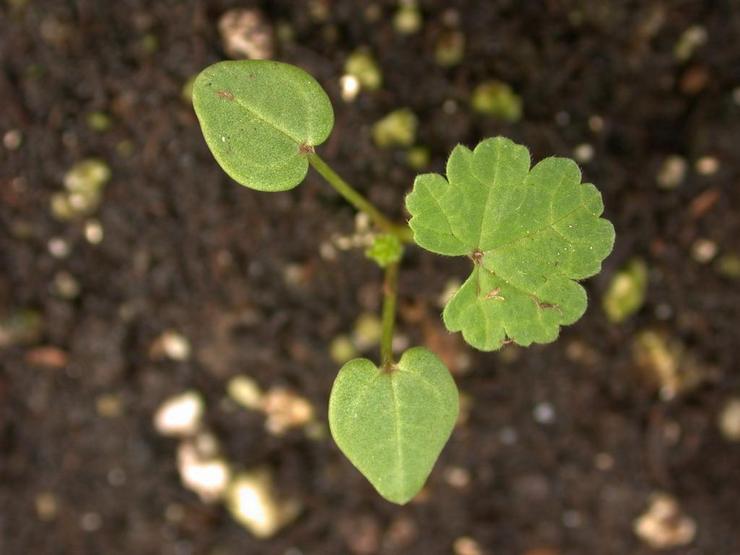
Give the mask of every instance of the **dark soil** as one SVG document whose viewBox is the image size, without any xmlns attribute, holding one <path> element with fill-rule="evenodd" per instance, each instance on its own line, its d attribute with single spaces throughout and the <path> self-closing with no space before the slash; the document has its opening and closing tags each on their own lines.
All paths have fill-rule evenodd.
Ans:
<svg viewBox="0 0 740 555">
<path fill-rule="evenodd" d="M 226 9 L 254 2 L 29 0 L 23 9 L 0 8 L 0 131 L 21 130 L 22 146 L 0 149 L 0 320 L 25 309 L 41 315 L 41 331 L 0 348 L 0 554 L 235 554 L 452 553 L 455 540 L 468 535 L 488 554 L 651 554 L 632 528 L 655 491 L 671 493 L 698 526 L 694 542 L 666 553 L 725 555 L 740 554 L 740 445 L 723 438 L 715 423 L 724 401 L 740 392 L 738 335 L 740 291 L 736 282 L 692 258 L 691 247 L 699 237 L 716 242 L 720 255 L 740 252 L 740 108 L 732 90 L 740 84 L 740 5 L 731 1 L 420 1 L 425 20 L 421 33 L 401 38 L 390 24 L 395 2 L 380 2 L 381 20 L 369 23 L 362 14 L 368 2 L 328 1 L 328 20 L 316 21 L 305 1 L 261 2 L 271 21 L 291 23 L 295 42 L 281 46 L 278 57 L 314 73 L 333 98 L 337 122 L 331 138 L 318 152 L 382 208 L 397 218 L 413 177 L 400 151 L 377 151 L 369 138 L 369 125 L 394 108 L 408 106 L 421 117 L 419 141 L 432 151 L 431 170 L 440 171 L 451 147 L 501 133 L 529 146 L 536 160 L 551 154 L 571 156 L 577 144 L 591 143 L 595 157 L 583 165 L 585 179 L 598 184 L 617 232 L 617 244 L 601 275 L 585 283 L 592 301 L 586 316 L 550 345 L 477 354 L 444 335 L 436 300 L 450 277 L 463 278 L 468 265 L 414 250 L 405 261 L 401 279 L 402 333 L 432 349 L 471 354 L 470 368 L 456 377 L 469 402 L 469 417 L 455 430 L 420 500 L 401 508 L 381 500 L 328 439 L 315 442 L 297 430 L 279 438 L 266 433 L 260 414 L 222 410 L 228 377 L 246 372 L 264 386 L 287 384 L 314 402 L 322 421 L 336 367 L 326 352 L 332 337 L 350 331 L 359 312 L 378 309 L 381 275 L 358 251 L 341 252 L 334 261 L 319 256 L 319 246 L 336 234 L 352 232 L 353 211 L 313 173 L 294 192 L 260 194 L 231 183 L 208 153 L 190 105 L 180 97 L 186 79 L 224 56 L 215 23 Z M 208 402 L 208 419 L 230 458 L 246 468 L 268 464 L 282 492 L 300 497 L 305 507 L 298 520 L 267 541 L 254 540 L 220 505 L 206 505 L 178 482 L 175 441 L 156 435 L 151 416 L 164 399 L 189 387 L 200 390 Z M 665 402 L 637 373 L 631 345 L 637 331 L 659 329 L 683 344 L 709 375 L 702 385 Z M 98 215 L 106 234 L 98 246 L 84 240 L 82 224 L 56 222 L 48 205 L 70 166 L 89 155 L 106 159 L 114 172 Z M 613 273 L 636 254 L 645 258 L 651 271 L 645 308 L 621 326 L 608 323 L 599 303 Z M 466 100 L 475 84 L 492 77 L 508 82 L 523 98 L 525 118 L 506 125 L 471 114 Z M 370 45 L 384 70 L 384 89 L 347 104 L 339 98 L 338 80 L 349 51 Z M 453 7 L 468 42 L 464 62 L 448 70 L 435 65 L 432 51 Z M 151 358 L 150 345 L 167 328 L 180 331 L 193 344 L 193 357 L 182 363 Z M 690 163 L 685 182 L 673 191 L 658 189 L 655 176 L 666 155 L 683 155 Z M 703 25 L 709 37 L 687 61 L 676 61 L 673 48 L 687 27 Z M 60 271 L 76 277 L 82 292 L 70 301 L 51 292 Z M 95 402 L 104 394 L 118 395 L 124 406 L 120 417 L 100 417 Z M 44 491 L 56 496 L 59 512 L 47 522 L 38 517 L 36 502 Z M 113 127 L 102 134 L 88 128 L 86 114 L 100 110 L 112 115 Z M 55 346 L 69 361 L 37 363 L 39 346 Z M 73 250 L 65 259 L 52 256 L 47 245 L 54 236 L 66 240 Z M 718 172 L 703 176 L 692 163 L 707 154 L 719 160 Z M 298 286 L 283 278 L 287 264 L 300 266 L 304 278 Z M 468 486 L 447 478 L 453 466 L 470 474 Z M 555 411 L 548 423 L 534 417 L 537 406 Z M 604 128 L 594 132 L 588 118 L 601 116 Z M 172 505 L 182 508 L 181 519 L 166 518 Z"/>
</svg>

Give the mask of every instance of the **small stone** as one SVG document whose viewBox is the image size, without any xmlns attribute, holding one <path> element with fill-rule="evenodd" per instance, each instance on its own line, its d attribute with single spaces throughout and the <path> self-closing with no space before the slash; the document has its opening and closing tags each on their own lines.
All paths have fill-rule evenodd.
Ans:
<svg viewBox="0 0 740 555">
<path fill-rule="evenodd" d="M 606 471 L 611 470 L 614 466 L 615 461 L 613 457 L 607 453 L 601 452 L 597 453 L 594 459 L 594 464 L 597 469 L 602 471 Z"/>
<path fill-rule="evenodd" d="M 99 159 L 93 158 L 88 158 L 74 165 L 64 176 L 64 187 L 71 193 L 82 193 L 87 194 L 100 192 L 100 189 L 108 182 L 111 177 L 111 170 L 105 162 Z"/>
<path fill-rule="evenodd" d="M 696 535 L 697 527 L 695 521 L 683 513 L 676 499 L 665 493 L 659 492 L 650 497 L 648 510 L 634 521 L 633 526 L 634 531 L 638 537 L 653 549 L 669 549 L 687 545 L 691 543 Z"/>
<path fill-rule="evenodd" d="M 551 424 L 555 422 L 556 416 L 554 407 L 550 403 L 546 402 L 541 402 L 536 405 L 533 411 L 533 414 L 535 421 L 541 424 Z"/>
<path fill-rule="evenodd" d="M 58 369 L 64 367 L 68 364 L 69 358 L 68 354 L 63 350 L 53 346 L 41 346 L 30 350 L 26 353 L 25 360 L 28 364 L 41 367 Z"/>
<path fill-rule="evenodd" d="M 61 259 L 68 257 L 71 252 L 71 248 L 68 242 L 64 239 L 60 237 L 54 237 L 49 240 L 47 246 L 49 251 L 52 256 L 56 258 Z"/>
<path fill-rule="evenodd" d="M 154 427 L 161 434 L 167 436 L 190 436 L 196 433 L 200 428 L 204 410 L 204 401 L 198 392 L 191 390 L 166 400 L 158 409 L 154 416 Z"/>
<path fill-rule="evenodd" d="M 406 35 L 414 34 L 419 31 L 422 25 L 422 17 L 415 0 L 402 0 L 399 8 L 393 18 L 393 27 L 399 34 Z"/>
<path fill-rule="evenodd" d="M 225 495 L 231 476 L 231 471 L 228 464 L 221 458 L 204 456 L 193 442 L 185 441 L 179 447 L 177 457 L 177 464 L 181 480 L 184 486 L 194 492 L 205 502 L 215 502 Z"/>
<path fill-rule="evenodd" d="M 709 176 L 715 174 L 719 170 L 720 166 L 720 162 L 716 157 L 710 156 L 703 156 L 698 159 L 695 163 L 695 168 L 697 172 L 701 175 L 705 176 Z"/>
<path fill-rule="evenodd" d="M 3 136 L 3 145 L 7 150 L 12 151 L 17 150 L 22 145 L 23 139 L 22 132 L 17 129 L 11 129 L 6 132 Z"/>
<path fill-rule="evenodd" d="M 263 405 L 263 394 L 259 386 L 251 377 L 243 376 L 237 376 L 228 381 L 227 391 L 230 398 L 243 407 L 250 410 L 261 410 Z"/>
<path fill-rule="evenodd" d="M 577 161 L 581 163 L 585 163 L 589 162 L 593 159 L 594 155 L 594 150 L 593 146 L 587 143 L 584 143 L 579 145 L 574 149 L 573 153 L 574 157 Z"/>
<path fill-rule="evenodd" d="M 310 279 L 309 270 L 306 265 L 297 263 L 287 263 L 283 269 L 283 277 L 285 284 L 291 288 L 297 289 L 306 285 Z"/>
<path fill-rule="evenodd" d="M 483 550 L 479 543 L 473 538 L 467 536 L 463 536 L 456 539 L 453 544 L 453 551 L 455 555 L 483 555 Z"/>
<path fill-rule="evenodd" d="M 97 220 L 91 219 L 86 221 L 84 230 L 84 234 L 87 241 L 92 244 L 98 244 L 102 242 L 104 235 L 102 224 Z"/>
<path fill-rule="evenodd" d="M 459 106 L 457 101 L 453 99 L 446 99 L 442 105 L 442 110 L 444 114 L 449 115 L 455 115 L 459 110 Z"/>
<path fill-rule="evenodd" d="M 255 536 L 263 539 L 271 537 L 283 527 L 293 521 L 300 512 L 300 503 L 296 500 L 279 501 L 274 490 L 272 477 L 268 470 L 263 468 L 255 471 L 241 473 L 229 484 L 226 494 L 226 500 L 227 506 L 233 518 Z"/>
<path fill-rule="evenodd" d="M 52 290 L 55 294 L 64 299 L 69 300 L 76 298 L 79 294 L 81 289 L 78 281 L 69 273 L 65 271 L 56 273 L 52 286 Z"/>
<path fill-rule="evenodd" d="M 595 133 L 599 133 L 603 131 L 604 127 L 604 121 L 602 117 L 597 115 L 591 115 L 588 120 L 588 125 L 590 130 Z"/>
<path fill-rule="evenodd" d="M 236 8 L 226 12 L 219 18 L 218 27 L 224 50 L 231 59 L 246 59 L 259 60 L 272 59 L 274 55 L 274 34 L 272 26 L 260 10 L 253 8 Z"/>
<path fill-rule="evenodd" d="M 168 330 L 163 333 L 155 340 L 150 348 L 150 356 L 155 359 L 165 357 L 177 361 L 185 361 L 189 359 L 191 354 L 191 346 L 189 341 L 181 334 L 173 330 Z"/>
<path fill-rule="evenodd" d="M 646 263 L 641 259 L 633 259 L 613 276 L 602 301 L 602 306 L 609 320 L 614 323 L 621 323 L 640 310 L 645 301 L 648 283 L 648 269 Z"/>
<path fill-rule="evenodd" d="M 708 239 L 699 238 L 694 242 L 691 248 L 692 258 L 696 261 L 702 264 L 709 263 L 716 255 L 718 251 L 718 248 L 716 243 Z"/>
<path fill-rule="evenodd" d="M 355 100 L 361 89 L 360 81 L 354 75 L 343 75 L 340 79 L 340 92 L 342 99 L 346 102 L 351 102 Z"/>
<path fill-rule="evenodd" d="M 94 532 L 100 529 L 103 523 L 102 518 L 98 513 L 92 512 L 84 513 L 80 519 L 80 526 L 83 531 L 88 532 Z"/>
<path fill-rule="evenodd" d="M 291 428 L 303 427 L 314 420 L 314 409 L 309 401 L 285 388 L 277 387 L 269 390 L 264 396 L 263 409 L 267 417 L 265 424 L 267 430 L 274 435 L 281 435 Z"/>
<path fill-rule="evenodd" d="M 406 147 L 410 146 L 415 142 L 418 124 L 418 120 L 415 114 L 409 108 L 404 108 L 393 111 L 380 120 L 375 123 L 372 128 L 372 136 L 375 143 L 379 148 Z"/>
<path fill-rule="evenodd" d="M 445 469 L 444 474 L 445 481 L 450 485 L 458 489 L 462 489 L 466 487 L 470 484 L 471 479 L 469 471 L 462 467 L 449 467 Z"/>
<path fill-rule="evenodd" d="M 56 496 L 50 492 L 42 492 L 37 495 L 35 499 L 35 508 L 38 519 L 46 522 L 52 521 L 55 519 L 58 513 L 58 502 Z"/>
<path fill-rule="evenodd" d="M 718 426 L 722 434 L 727 440 L 735 442 L 740 442 L 740 398 L 734 398 L 727 401 L 723 407 L 718 417 Z"/>
<path fill-rule="evenodd" d="M 677 187 L 684 181 L 688 166 L 687 162 L 683 157 L 676 155 L 670 155 L 663 162 L 656 178 L 659 187 L 665 189 L 673 189 Z"/>
<path fill-rule="evenodd" d="M 123 414 L 123 404 L 119 394 L 109 393 L 107 394 L 102 394 L 96 398 L 96 411 L 98 415 L 104 418 L 116 418 Z"/>
<path fill-rule="evenodd" d="M 662 399 L 671 400 L 681 393 L 694 389 L 706 378 L 707 372 L 687 350 L 682 343 L 659 332 L 651 330 L 645 330 L 636 335 L 632 347 L 634 360 L 648 384 L 657 388 Z"/>
<path fill-rule="evenodd" d="M 685 61 L 692 57 L 695 50 L 702 45 L 706 43 L 708 36 L 706 29 L 700 25 L 693 25 L 684 31 L 680 37 L 674 48 L 674 55 L 677 60 L 681 61 Z"/>
<path fill-rule="evenodd" d="M 63 221 L 72 220 L 93 213 L 99 206 L 102 199 L 103 186 L 111 179 L 111 170 L 104 161 L 94 158 L 89 158 L 77 163 L 65 174 L 64 181 L 65 191 L 51 196 L 51 206 L 52 214 L 58 219 Z"/>
</svg>

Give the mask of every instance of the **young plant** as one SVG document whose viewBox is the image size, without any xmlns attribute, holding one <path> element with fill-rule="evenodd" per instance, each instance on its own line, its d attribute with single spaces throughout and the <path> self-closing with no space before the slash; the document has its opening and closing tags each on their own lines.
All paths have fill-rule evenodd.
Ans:
<svg viewBox="0 0 740 555">
<path fill-rule="evenodd" d="M 583 184 L 578 166 L 569 159 L 549 157 L 531 168 L 528 149 L 500 136 L 481 141 L 473 151 L 459 144 L 448 158 L 445 177 L 437 174 L 419 174 L 405 203 L 411 218 L 407 225 L 391 221 L 343 179 L 314 151 L 330 134 L 335 116 L 328 96 L 314 78 L 297 67 L 273 61 L 227 61 L 208 66 L 195 81 L 192 101 L 208 146 L 221 167 L 239 184 L 262 191 L 284 191 L 299 185 L 311 166 L 355 208 L 367 214 L 380 232 L 367 255 L 385 269 L 380 364 L 362 358 L 349 361 L 339 370 L 329 401 L 329 425 L 336 444 L 385 499 L 403 505 L 421 489 L 451 433 L 458 414 L 458 391 L 448 370 L 436 355 L 422 347 L 410 348 L 396 362 L 392 349 L 399 265 L 405 244 L 412 243 L 439 255 L 468 257 L 472 263 L 472 273 L 444 308 L 443 319 L 448 331 L 460 331 L 470 345 L 486 352 L 511 342 L 524 346 L 555 341 L 561 326 L 573 323 L 584 313 L 587 304 L 586 293 L 578 281 L 598 273 L 615 240 L 613 226 L 600 216 L 603 210 L 601 195 L 592 184 Z"/>
</svg>

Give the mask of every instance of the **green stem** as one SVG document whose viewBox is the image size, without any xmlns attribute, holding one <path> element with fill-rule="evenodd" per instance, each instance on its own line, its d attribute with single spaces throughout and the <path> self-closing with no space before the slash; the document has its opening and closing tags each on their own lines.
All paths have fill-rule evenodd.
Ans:
<svg viewBox="0 0 740 555">
<path fill-rule="evenodd" d="M 382 311 L 381 363 L 381 368 L 385 371 L 390 371 L 394 365 L 392 345 L 395 320 L 399 263 L 397 262 L 386 266 L 383 290 L 384 297 Z"/>
<path fill-rule="evenodd" d="M 409 243 L 413 241 L 411 230 L 405 225 L 398 225 L 394 223 L 380 212 L 376 206 L 374 205 L 343 179 L 320 157 L 315 153 L 310 153 L 307 157 L 310 164 L 340 195 L 358 210 L 368 215 L 375 224 L 386 232 L 396 235 L 403 242 Z"/>
</svg>

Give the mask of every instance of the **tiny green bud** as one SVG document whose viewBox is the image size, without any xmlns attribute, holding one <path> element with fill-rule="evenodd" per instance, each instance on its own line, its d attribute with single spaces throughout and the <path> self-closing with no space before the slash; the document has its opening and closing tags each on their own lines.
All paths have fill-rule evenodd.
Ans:
<svg viewBox="0 0 740 555">
<path fill-rule="evenodd" d="M 400 241 L 396 235 L 390 234 L 382 234 L 376 236 L 371 246 L 365 252 L 366 256 L 377 263 L 380 267 L 384 268 L 391 264 L 399 261 L 403 252 L 403 248 Z"/>
</svg>

